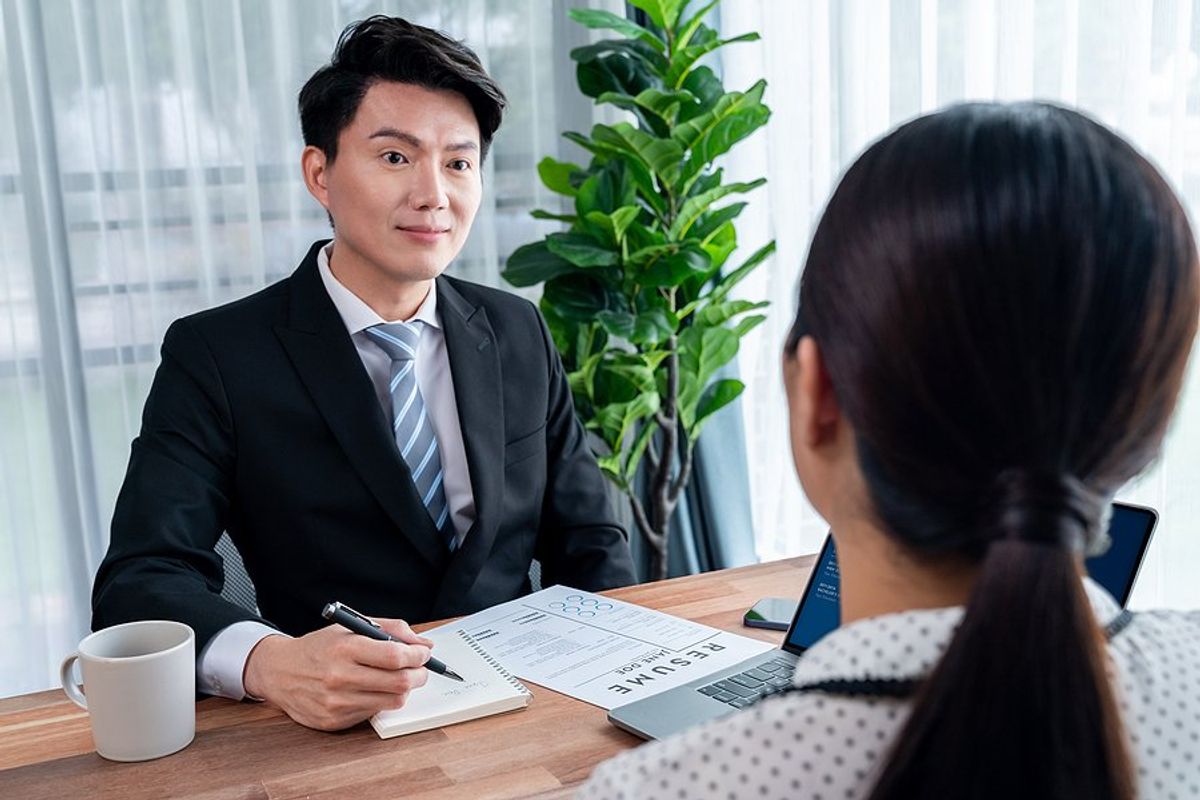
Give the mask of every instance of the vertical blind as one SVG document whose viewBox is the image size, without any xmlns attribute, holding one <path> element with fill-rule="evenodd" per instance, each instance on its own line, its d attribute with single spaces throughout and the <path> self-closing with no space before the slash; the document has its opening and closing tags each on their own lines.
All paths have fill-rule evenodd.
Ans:
<svg viewBox="0 0 1200 800">
<path fill-rule="evenodd" d="M 791 464 L 784 397 L 779 372 L 781 346 L 793 314 L 798 280 L 814 225 L 839 176 L 865 146 L 901 122 L 921 113 L 964 100 L 1046 99 L 1076 106 L 1118 130 L 1153 160 L 1184 199 L 1195 225 L 1200 205 L 1200 5 L 1191 0 L 814 0 L 798 3 L 742 0 L 721 5 L 724 36 L 756 29 L 764 34 L 761 44 L 747 46 L 725 62 L 726 85 L 743 89 L 761 76 L 770 81 L 765 100 L 775 112 L 765 133 L 733 151 L 729 170 L 737 181 L 768 174 L 769 182 L 738 221 L 746 248 L 777 237 L 778 255 L 742 285 L 745 296 L 773 300 L 768 322 L 747 337 L 739 356 L 746 388 L 744 410 L 759 557 L 766 559 L 816 550 L 826 532 L 825 524 L 803 498 Z M 1182 401 L 1160 459 L 1118 497 L 1158 508 L 1161 521 L 1132 601 L 1134 606 L 1200 607 L 1200 583 L 1194 579 L 1200 552 L 1200 373 L 1194 356 Z"/>
</svg>

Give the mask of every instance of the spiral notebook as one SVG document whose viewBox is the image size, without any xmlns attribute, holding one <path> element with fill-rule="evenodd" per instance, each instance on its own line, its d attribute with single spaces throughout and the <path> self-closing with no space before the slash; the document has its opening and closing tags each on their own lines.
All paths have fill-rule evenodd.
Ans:
<svg viewBox="0 0 1200 800">
<path fill-rule="evenodd" d="M 499 665 L 464 630 L 447 627 L 421 634 L 435 642 L 433 654 L 465 679 L 459 682 L 431 672 L 426 685 L 412 692 L 403 708 L 380 712 L 370 718 L 370 723 L 381 738 L 388 738 L 440 727 L 526 707 L 533 697 L 528 689 Z"/>
</svg>

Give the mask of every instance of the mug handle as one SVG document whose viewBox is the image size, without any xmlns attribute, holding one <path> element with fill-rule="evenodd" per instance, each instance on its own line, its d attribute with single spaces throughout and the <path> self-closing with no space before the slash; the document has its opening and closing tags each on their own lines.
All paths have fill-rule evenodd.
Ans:
<svg viewBox="0 0 1200 800">
<path fill-rule="evenodd" d="M 80 686 L 74 681 L 73 670 L 74 663 L 80 658 L 78 651 L 64 659 L 61 666 L 60 675 L 64 692 L 72 702 L 84 710 L 88 709 L 86 698 L 80 690 Z"/>
</svg>

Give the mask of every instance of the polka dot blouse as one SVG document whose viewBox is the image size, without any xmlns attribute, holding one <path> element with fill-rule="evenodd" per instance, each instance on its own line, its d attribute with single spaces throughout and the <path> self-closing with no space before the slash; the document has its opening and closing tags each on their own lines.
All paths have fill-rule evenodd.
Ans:
<svg viewBox="0 0 1200 800">
<path fill-rule="evenodd" d="M 662 741 L 650 743 L 601 764 L 576 797 L 588 800 L 603 798 L 805 798 L 809 800 L 849 800 L 868 796 L 891 741 L 907 717 L 909 701 L 886 698 L 842 697 L 819 693 L 794 693 L 766 700 L 737 714 L 697 727 Z M 1122 712 L 1132 744 L 1140 797 L 1164 800 L 1200 799 L 1200 612 L 1139 612 L 1108 644 Z M 797 665 L 794 682 L 801 685 L 833 680 L 876 678 L 912 679 L 926 675 L 947 647 L 962 614 L 961 608 L 904 612 L 860 620 L 832 632 L 805 653 Z M 1105 590 L 1089 580 L 1084 585 L 1098 620 L 1106 626 L 1122 612 Z"/>
</svg>

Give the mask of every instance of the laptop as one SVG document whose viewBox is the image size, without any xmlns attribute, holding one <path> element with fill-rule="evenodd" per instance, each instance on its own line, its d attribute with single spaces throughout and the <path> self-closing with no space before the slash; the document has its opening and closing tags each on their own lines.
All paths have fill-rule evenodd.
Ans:
<svg viewBox="0 0 1200 800">
<path fill-rule="evenodd" d="M 827 536 L 793 619 L 780 648 L 756 656 L 713 674 L 611 710 L 607 719 L 616 726 L 647 739 L 660 739 L 695 725 L 731 714 L 752 704 L 763 695 L 791 684 L 793 670 L 800 655 L 840 624 L 839 577 L 835 545 L 831 536 Z M 1112 543 L 1106 553 L 1086 560 L 1088 575 L 1103 587 L 1124 607 L 1130 595 L 1157 520 L 1157 514 L 1152 509 L 1114 502 L 1109 531 Z"/>
</svg>

